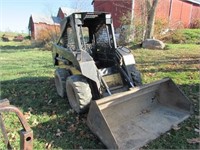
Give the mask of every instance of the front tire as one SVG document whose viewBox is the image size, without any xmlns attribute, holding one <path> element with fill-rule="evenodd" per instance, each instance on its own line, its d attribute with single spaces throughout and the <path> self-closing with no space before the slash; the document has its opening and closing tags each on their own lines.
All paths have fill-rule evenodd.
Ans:
<svg viewBox="0 0 200 150">
<path fill-rule="evenodd" d="M 87 110 L 90 103 L 92 99 L 92 96 L 90 87 L 87 80 L 84 76 L 80 75 L 74 75 L 69 77 L 68 76 L 66 83 L 66 89 L 67 95 L 69 102 L 69 103 L 74 110 L 78 113 L 82 113 L 86 111 Z"/>
<path fill-rule="evenodd" d="M 139 71 L 135 70 L 134 72 L 131 72 L 132 79 L 135 86 L 141 86 L 142 85 L 142 81 L 141 74 Z"/>
</svg>

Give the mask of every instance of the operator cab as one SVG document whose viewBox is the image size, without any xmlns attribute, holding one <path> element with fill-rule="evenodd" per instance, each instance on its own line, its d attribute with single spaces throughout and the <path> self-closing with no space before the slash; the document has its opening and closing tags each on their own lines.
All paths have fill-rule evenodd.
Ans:
<svg viewBox="0 0 200 150">
<path fill-rule="evenodd" d="M 61 24 L 62 32 L 63 33 L 58 43 L 60 45 L 66 48 L 72 49 L 74 51 L 79 51 L 84 50 L 88 52 L 91 56 L 95 62 L 98 69 L 112 67 L 110 66 L 114 66 L 115 62 L 114 61 L 116 45 L 114 34 L 114 31 L 112 25 L 112 19 L 110 14 L 108 13 L 96 13 L 94 12 L 90 13 L 86 12 L 88 13 L 76 13 L 64 19 Z"/>
</svg>

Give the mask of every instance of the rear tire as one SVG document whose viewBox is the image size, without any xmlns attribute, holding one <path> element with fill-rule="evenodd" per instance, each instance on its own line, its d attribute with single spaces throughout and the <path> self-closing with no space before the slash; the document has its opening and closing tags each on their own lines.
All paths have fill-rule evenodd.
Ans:
<svg viewBox="0 0 200 150">
<path fill-rule="evenodd" d="M 86 78 L 81 75 L 74 75 L 69 77 L 68 77 L 66 82 L 66 86 L 67 96 L 70 104 L 73 109 L 78 113 L 82 113 L 86 111 L 87 110 L 90 103 L 92 99 L 92 96 L 90 87 Z"/>
<path fill-rule="evenodd" d="M 69 71 L 63 68 L 57 68 L 55 71 L 55 82 L 56 88 L 58 95 L 62 97 L 66 97 L 66 88 L 65 84 L 66 86 L 66 81 L 67 77 L 71 76 L 70 75 Z"/>
</svg>

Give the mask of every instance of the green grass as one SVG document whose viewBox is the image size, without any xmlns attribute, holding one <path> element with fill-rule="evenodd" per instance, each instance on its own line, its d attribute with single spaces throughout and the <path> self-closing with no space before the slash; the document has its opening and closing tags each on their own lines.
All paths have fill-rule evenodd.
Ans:
<svg viewBox="0 0 200 150">
<path fill-rule="evenodd" d="M 166 134 L 163 135 L 159 138 L 155 140 L 145 147 L 143 148 L 154 149 L 198 149 L 200 145 L 196 144 L 188 144 L 187 139 L 195 138 L 199 137 L 199 133 L 194 131 L 195 128 L 199 130 L 199 119 L 197 119 L 199 115 L 199 90 L 200 76 L 199 72 L 200 68 L 199 63 L 200 65 L 200 50 L 199 45 L 191 44 L 168 44 L 167 47 L 168 50 L 157 50 L 137 49 L 133 51 L 135 57 L 137 62 L 137 68 L 141 71 L 143 78 L 143 83 L 149 83 L 158 80 L 162 78 L 168 77 L 172 78 L 179 87 L 188 97 L 192 101 L 194 109 L 194 113 L 192 117 L 180 125 L 180 130 L 176 131 L 172 130 Z"/>
<path fill-rule="evenodd" d="M 106 147 L 99 141 L 97 137 L 92 134 L 86 124 L 86 118 L 87 114 L 79 116 L 71 110 L 67 100 L 61 98 L 56 94 L 56 90 L 54 84 L 54 69 L 50 51 L 43 51 L 39 49 L 35 49 L 28 45 L 23 45 L 22 43 L 8 42 L 2 42 L 1 45 L 0 63 L 1 99 L 6 98 L 10 99 L 10 103 L 20 108 L 24 113 L 30 125 L 34 132 L 34 149 L 56 148 L 61 149 L 75 149 L 79 148 L 90 149 L 102 149 Z M 199 136 L 199 134 L 193 130 L 199 127 L 199 122 L 197 118 L 199 117 L 199 110 L 198 106 L 199 100 L 199 66 L 200 50 L 198 45 L 188 45 L 184 44 L 178 45 L 170 44 L 168 46 L 168 50 L 154 50 L 140 49 L 132 50 L 136 59 L 138 69 L 142 72 L 143 83 L 149 83 L 156 80 L 159 80 L 165 77 L 171 77 L 176 83 L 180 87 L 193 103 L 194 109 L 194 115 L 189 119 L 180 125 L 181 128 L 177 131 L 173 130 L 153 141 L 144 148 L 157 149 L 198 149 L 198 144 L 187 144 L 187 139 L 195 138 Z M 21 129 L 14 114 L 3 114 L 7 129 L 8 134 L 11 139 L 11 142 L 17 149 L 19 140 L 18 131 Z M 5 146 L 2 140 L 2 136 L 0 131 L 0 149 L 5 149 Z"/>
<path fill-rule="evenodd" d="M 142 49 L 134 50 L 134 54 L 137 61 L 137 65 L 139 69 L 143 74 L 143 80 L 145 83 L 162 78 L 166 77 L 166 76 L 170 77 L 175 80 L 178 84 L 186 84 L 193 83 L 198 84 L 199 82 L 198 74 L 199 68 L 200 49 L 198 45 L 190 44 L 168 44 L 167 46 L 167 50 L 152 50 Z M 154 78 L 150 78 L 151 75 Z"/>
<path fill-rule="evenodd" d="M 175 30 L 171 32 L 171 34 L 163 39 L 164 40 L 169 43 L 169 42 L 174 43 L 182 43 L 193 44 L 200 43 L 200 29 L 178 29 L 180 30 Z"/>
<path fill-rule="evenodd" d="M 29 46 L 24 45 L 24 46 L 19 43 L 9 42 L 5 42 L 1 47 L 0 63 L 1 81 L 1 99 L 8 98 L 12 104 L 18 107 L 26 114 L 29 112 L 31 113 L 29 117 L 28 121 L 34 132 L 34 149 L 44 149 L 46 144 L 52 143 L 52 148 L 62 148 L 60 149 L 68 148 L 72 149 L 74 148 L 78 148 L 81 146 L 84 148 L 105 148 L 102 144 L 90 131 L 85 123 L 86 121 L 86 115 L 80 116 L 76 115 L 70 108 L 68 102 L 64 99 L 60 98 L 56 93 L 53 76 L 54 76 L 54 69 L 51 56 L 51 52 L 33 49 Z M 11 137 L 11 141 L 15 148 L 18 146 L 18 136 L 17 132 L 20 128 L 19 127 L 19 123 L 12 123 L 17 121 L 13 114 L 9 115 L 5 113 L 5 119 L 8 130 L 8 135 Z M 6 149 L 2 140 L 2 136 L 0 133 L 0 149 Z M 59 129 L 62 133 L 61 136 L 57 136 Z"/>
<path fill-rule="evenodd" d="M 186 40 L 186 43 L 199 43 L 200 41 L 200 29 L 186 29 L 182 30 L 182 32 Z"/>
<path fill-rule="evenodd" d="M 2 37 L 2 35 L 6 34 L 6 35 L 14 37 L 15 36 L 20 35 L 27 36 L 28 34 L 27 33 L 23 33 L 11 32 L 7 31 L 9 32 L 0 32 L 0 37 Z"/>
</svg>

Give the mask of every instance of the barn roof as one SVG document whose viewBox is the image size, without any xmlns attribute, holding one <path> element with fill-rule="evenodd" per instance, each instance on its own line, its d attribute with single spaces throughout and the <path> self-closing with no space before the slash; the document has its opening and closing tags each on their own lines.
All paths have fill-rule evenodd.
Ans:
<svg viewBox="0 0 200 150">
<path fill-rule="evenodd" d="M 199 4 L 200 6 L 200 0 L 185 0 L 192 3 Z"/>
<path fill-rule="evenodd" d="M 59 17 L 49 16 L 42 15 L 32 14 L 31 16 L 34 23 L 45 23 L 51 25 L 59 25 L 61 20 Z"/>
<path fill-rule="evenodd" d="M 61 10 L 65 16 L 67 16 L 75 12 L 77 12 L 77 10 L 72 8 L 62 7 L 60 7 L 59 10 Z"/>
</svg>

